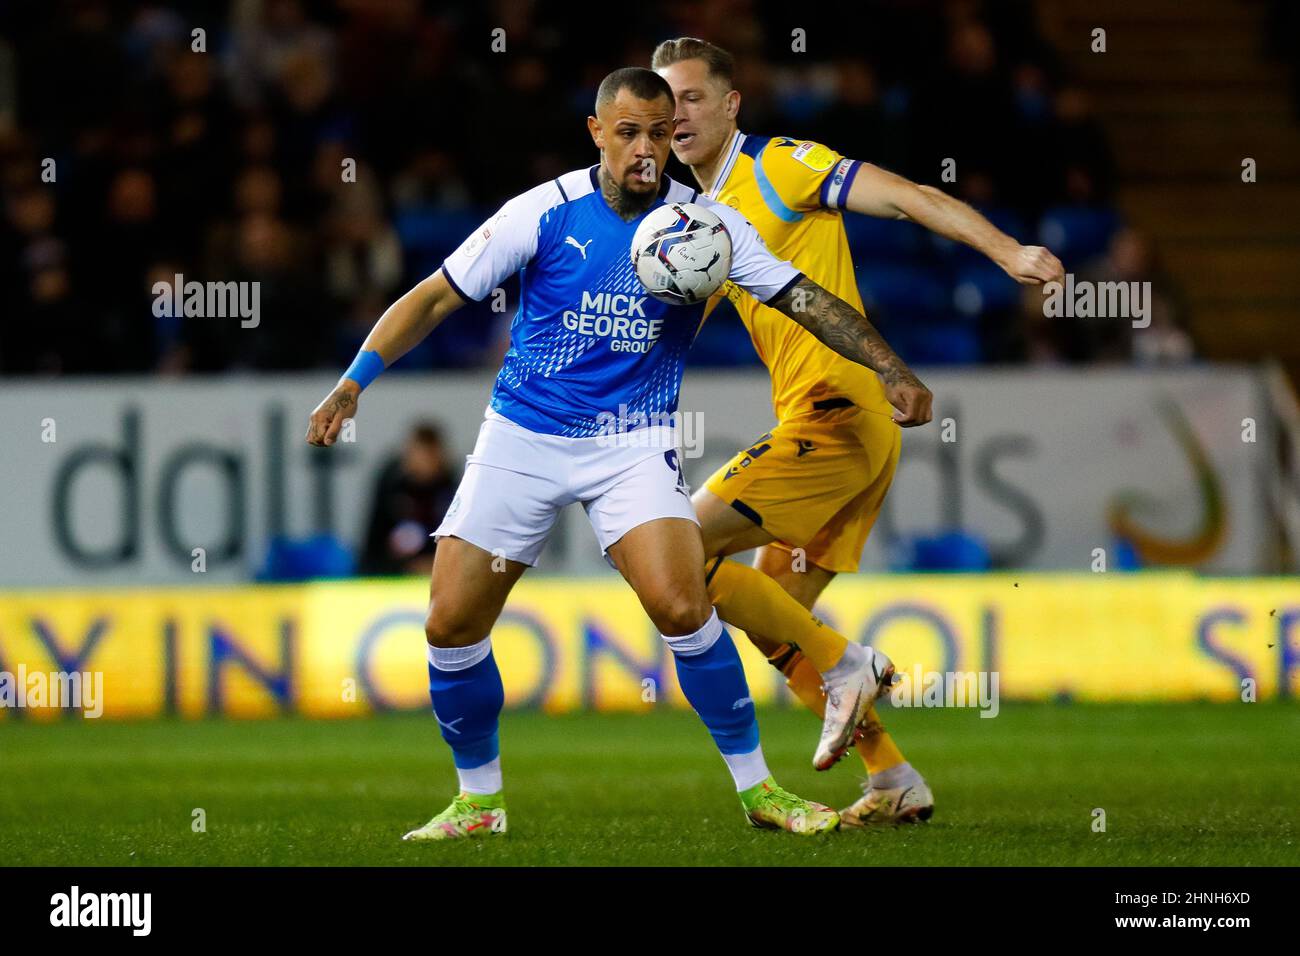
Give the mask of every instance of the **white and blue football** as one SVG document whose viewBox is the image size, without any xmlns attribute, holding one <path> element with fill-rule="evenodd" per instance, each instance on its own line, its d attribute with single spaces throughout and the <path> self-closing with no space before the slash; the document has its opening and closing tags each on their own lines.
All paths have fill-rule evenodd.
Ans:
<svg viewBox="0 0 1300 956">
<path fill-rule="evenodd" d="M 638 227 L 632 241 L 631 256 L 637 277 L 648 293 L 659 301 L 674 305 L 690 305 L 706 300 L 718 290 L 728 278 L 731 266 L 731 239 L 724 223 L 715 213 L 695 203 L 669 203 L 650 211 Z"/>
</svg>

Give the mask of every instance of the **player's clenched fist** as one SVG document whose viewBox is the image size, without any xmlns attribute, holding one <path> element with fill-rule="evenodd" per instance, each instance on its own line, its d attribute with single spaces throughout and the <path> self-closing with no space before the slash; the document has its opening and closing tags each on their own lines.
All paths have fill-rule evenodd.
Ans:
<svg viewBox="0 0 1300 956">
<path fill-rule="evenodd" d="M 356 416 L 357 408 L 357 398 L 360 393 L 359 385 L 349 380 L 343 380 L 316 408 L 311 415 L 306 439 L 311 444 L 318 446 L 330 446 L 335 442 L 345 420 Z"/>
<path fill-rule="evenodd" d="M 902 427 L 912 427 L 928 423 L 932 417 L 932 392 L 909 372 L 894 381 L 885 383 L 886 398 L 897 410 L 892 417 L 893 421 Z"/>
<path fill-rule="evenodd" d="M 1064 281 L 1064 267 L 1058 258 L 1046 247 L 1021 245 L 1015 251 L 1008 262 L 1004 266 L 1005 271 L 1020 284 L 1040 284 L 1052 281 Z"/>
</svg>

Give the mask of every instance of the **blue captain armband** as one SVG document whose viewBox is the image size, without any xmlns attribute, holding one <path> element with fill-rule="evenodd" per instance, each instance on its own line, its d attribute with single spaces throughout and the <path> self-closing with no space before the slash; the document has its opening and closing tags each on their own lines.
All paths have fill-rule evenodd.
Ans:
<svg viewBox="0 0 1300 956">
<path fill-rule="evenodd" d="M 378 352 L 374 350 L 366 350 L 358 353 L 343 377 L 355 381 L 363 390 L 385 370 L 385 364 Z"/>
<path fill-rule="evenodd" d="M 830 209 L 846 209 L 852 184 L 862 165 L 861 161 L 845 158 L 840 160 L 822 181 L 819 192 L 820 206 Z"/>
</svg>

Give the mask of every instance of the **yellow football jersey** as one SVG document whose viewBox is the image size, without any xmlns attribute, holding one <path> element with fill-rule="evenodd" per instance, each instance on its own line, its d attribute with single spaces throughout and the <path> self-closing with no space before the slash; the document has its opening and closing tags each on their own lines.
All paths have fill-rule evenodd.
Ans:
<svg viewBox="0 0 1300 956">
<path fill-rule="evenodd" d="M 735 208 L 754 225 L 772 252 L 780 259 L 791 261 L 806 276 L 856 308 L 863 309 L 840 211 L 861 164 L 817 143 L 781 137 L 758 137 L 736 132 L 709 197 Z M 838 355 L 793 321 L 760 303 L 729 281 L 722 291 L 734 305 L 751 336 L 758 354 L 771 373 L 773 406 L 779 421 L 794 420 L 849 401 L 861 408 L 892 414 L 877 374 Z"/>
</svg>

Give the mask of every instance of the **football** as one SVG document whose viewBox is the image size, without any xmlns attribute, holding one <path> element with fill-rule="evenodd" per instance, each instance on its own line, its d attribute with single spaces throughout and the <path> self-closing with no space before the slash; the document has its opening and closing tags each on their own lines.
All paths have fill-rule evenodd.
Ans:
<svg viewBox="0 0 1300 956">
<path fill-rule="evenodd" d="M 669 304 L 688 305 L 704 301 L 721 287 L 729 275 L 731 262 L 731 238 L 723 222 L 715 213 L 695 203 L 668 203 L 650 212 L 636 229 L 630 254 L 638 279 L 652 297 Z"/>
</svg>

